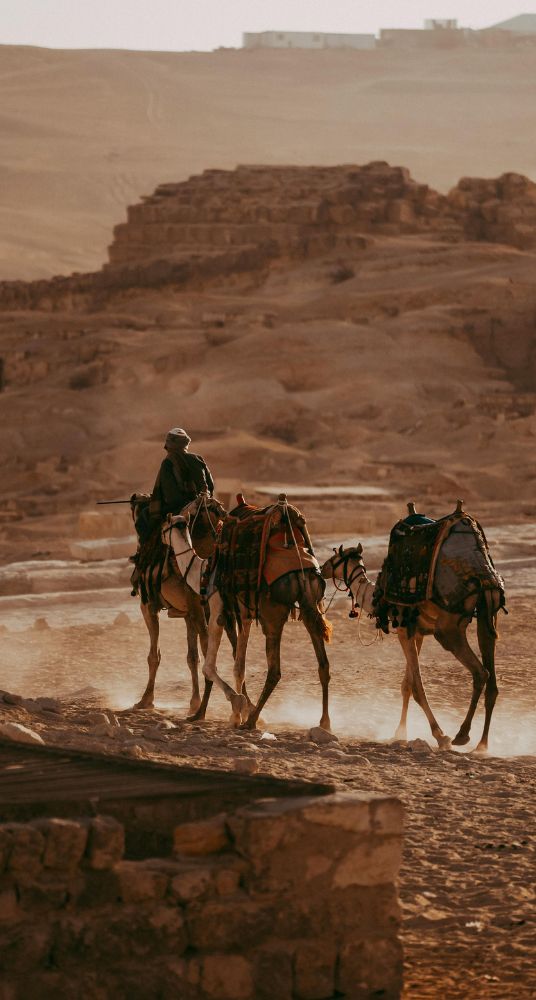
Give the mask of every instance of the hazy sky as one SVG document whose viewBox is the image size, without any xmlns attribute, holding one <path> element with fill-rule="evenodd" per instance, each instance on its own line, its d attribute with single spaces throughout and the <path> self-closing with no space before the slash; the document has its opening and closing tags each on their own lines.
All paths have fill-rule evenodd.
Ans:
<svg viewBox="0 0 536 1000">
<path fill-rule="evenodd" d="M 420 27 L 426 17 L 457 18 L 464 26 L 483 27 L 523 12 L 522 0 L 433 0 L 378 0 L 372 3 L 361 0 L 0 0 L 0 44 L 27 44 L 54 47 L 84 47 L 171 50 L 208 50 L 222 46 L 240 47 L 242 32 L 271 29 L 349 32 L 376 32 L 381 27 Z"/>
</svg>

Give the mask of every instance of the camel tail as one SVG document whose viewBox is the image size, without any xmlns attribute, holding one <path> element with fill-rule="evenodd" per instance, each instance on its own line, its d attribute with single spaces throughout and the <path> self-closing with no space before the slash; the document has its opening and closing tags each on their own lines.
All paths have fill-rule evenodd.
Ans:
<svg viewBox="0 0 536 1000">
<path fill-rule="evenodd" d="M 330 644 L 333 631 L 333 626 L 322 611 L 317 607 L 314 614 L 315 620 L 315 624 L 322 638 L 326 644 Z"/>
<path fill-rule="evenodd" d="M 325 615 L 321 613 L 322 623 L 322 634 L 325 642 L 330 644 L 331 640 L 333 631 L 333 626 L 325 616 Z"/>
</svg>

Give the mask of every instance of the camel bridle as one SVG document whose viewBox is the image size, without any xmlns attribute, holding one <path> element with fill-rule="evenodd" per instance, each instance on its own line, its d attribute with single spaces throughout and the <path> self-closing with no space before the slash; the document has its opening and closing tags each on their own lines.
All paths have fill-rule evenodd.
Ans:
<svg viewBox="0 0 536 1000">
<path fill-rule="evenodd" d="M 363 602 L 367 586 L 373 590 L 373 586 L 366 577 L 366 568 L 360 560 L 361 553 L 354 549 L 344 552 L 341 546 L 341 550 L 335 550 L 335 555 L 329 560 L 332 572 L 332 581 L 337 592 L 347 591 L 352 599 L 352 607 L 348 618 L 358 618 L 358 626 L 357 633 L 360 644 L 366 647 L 371 645 L 381 638 L 380 632 L 376 630 L 373 640 L 365 643 L 361 633 L 361 628 L 363 608 Z M 334 573 L 340 566 L 344 567 L 342 576 L 344 587 L 339 587 Z M 349 564 L 352 559 L 358 559 L 357 565 L 353 567 L 349 574 L 348 570 Z M 352 590 L 352 586 L 358 580 L 355 597 Z M 363 597 L 359 596 L 363 582 L 365 586 Z"/>
<path fill-rule="evenodd" d="M 359 560 L 360 554 L 354 555 L 356 550 L 350 549 L 345 552 L 340 550 L 330 560 L 332 575 L 332 581 L 335 587 L 336 591 L 341 592 L 346 591 L 350 595 L 352 602 L 352 607 L 348 617 L 353 618 L 359 617 L 359 612 L 355 609 L 360 607 L 362 602 L 358 600 L 362 582 L 371 585 L 367 580 L 360 582 L 357 586 L 356 591 L 356 596 L 354 597 L 352 586 L 359 578 L 365 577 L 366 571 L 365 567 L 362 562 L 358 561 L 356 565 L 349 571 L 349 564 L 351 560 L 355 558 Z M 343 569 L 342 578 L 344 586 L 339 588 L 335 574 L 341 565 Z"/>
</svg>

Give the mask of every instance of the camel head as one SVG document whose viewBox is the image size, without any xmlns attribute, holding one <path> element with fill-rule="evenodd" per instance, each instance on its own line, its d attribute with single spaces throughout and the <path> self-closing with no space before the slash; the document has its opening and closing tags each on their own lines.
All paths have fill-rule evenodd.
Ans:
<svg viewBox="0 0 536 1000">
<path fill-rule="evenodd" d="M 321 573 L 324 578 L 329 579 L 338 579 L 345 580 L 348 576 L 348 572 L 359 566 L 365 569 L 362 553 L 363 549 L 360 542 L 355 546 L 351 546 L 344 548 L 342 544 L 338 547 L 333 548 L 333 555 L 327 559 L 321 568 Z"/>
</svg>

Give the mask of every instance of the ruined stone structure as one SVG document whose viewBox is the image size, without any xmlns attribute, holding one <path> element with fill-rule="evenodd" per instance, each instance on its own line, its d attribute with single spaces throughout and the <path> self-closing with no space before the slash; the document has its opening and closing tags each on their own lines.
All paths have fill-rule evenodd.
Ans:
<svg viewBox="0 0 536 1000">
<path fill-rule="evenodd" d="M 238 167 L 235 171 L 209 170 L 182 183 L 160 185 L 152 196 L 129 208 L 127 222 L 114 228 L 114 241 L 109 250 L 111 268 L 159 259 L 179 261 L 226 252 L 235 255 L 263 251 L 267 259 L 284 256 L 301 257 L 337 250 L 358 250 L 366 245 L 361 234 L 372 232 L 387 233 L 410 232 L 438 226 L 445 215 L 445 199 L 429 188 L 412 180 L 408 170 L 377 161 L 366 166 L 314 167 Z"/>
<path fill-rule="evenodd" d="M 337 794 L 328 796 L 261 800 L 217 816 L 180 824 L 174 828 L 172 856 L 125 859 L 125 830 L 115 818 L 98 815 L 90 819 L 46 818 L 0 825 L 0 966 L 3 997 L 18 1000 L 28 997 L 86 998 L 179 998 L 186 1000 L 318 1000 L 338 997 L 359 1000 L 380 995 L 386 1000 L 401 996 L 402 956 L 398 937 L 399 909 L 395 884 L 402 847 L 402 807 L 397 800 L 367 795 Z"/>
<path fill-rule="evenodd" d="M 407 169 L 378 161 L 364 166 L 310 167 L 243 166 L 233 170 L 208 170 L 181 183 L 160 185 L 152 195 L 129 207 L 127 222 L 116 225 L 107 263 L 100 272 L 41 281 L 0 283 L 0 309 L 98 308 L 113 295 L 129 288 L 201 288 L 214 281 L 237 282 L 244 278 L 260 281 L 276 262 L 298 260 L 334 253 L 351 256 L 363 252 L 374 237 L 416 234 L 447 241 L 486 240 L 528 249 L 536 246 L 536 185 L 527 178 L 511 172 L 493 180 L 465 178 L 446 196 L 412 179 Z"/>
</svg>

